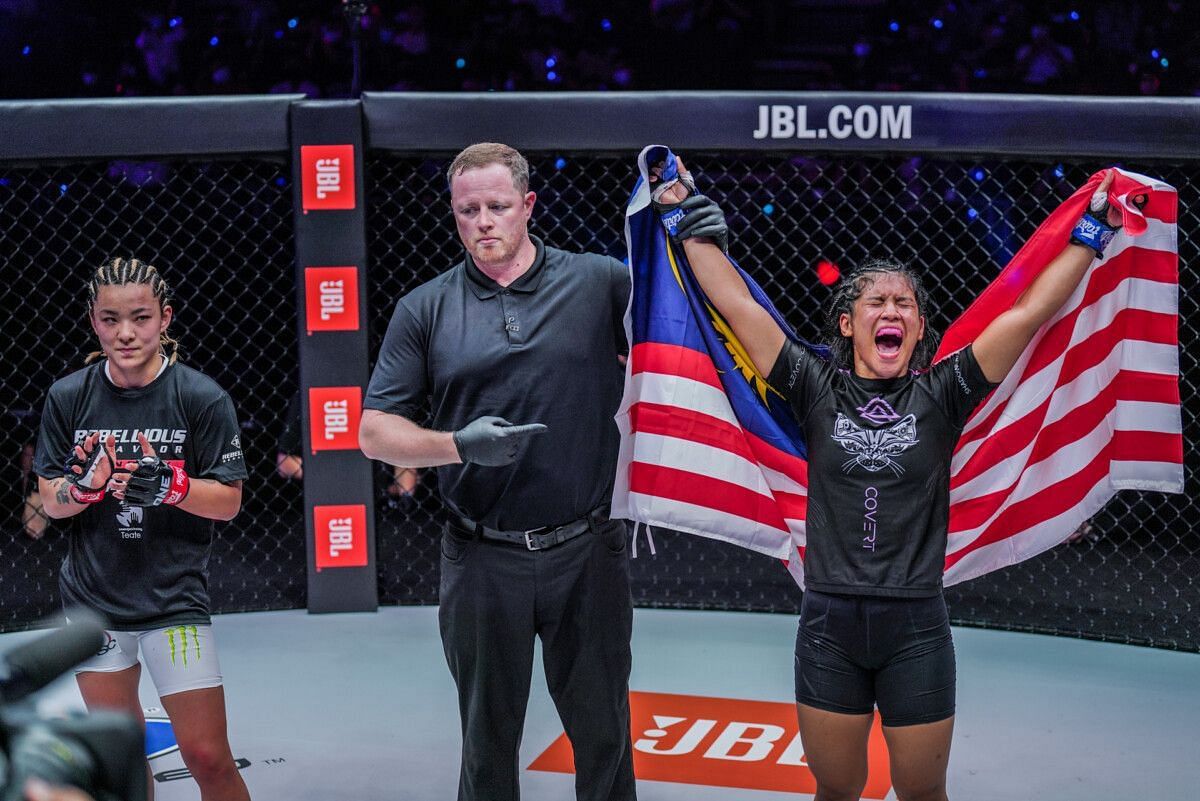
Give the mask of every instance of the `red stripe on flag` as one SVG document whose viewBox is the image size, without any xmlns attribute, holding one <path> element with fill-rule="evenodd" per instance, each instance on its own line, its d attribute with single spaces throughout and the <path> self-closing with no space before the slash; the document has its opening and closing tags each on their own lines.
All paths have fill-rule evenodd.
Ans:
<svg viewBox="0 0 1200 801">
<path fill-rule="evenodd" d="M 1117 431 L 1096 458 L 1081 466 L 1079 470 L 1052 484 L 1048 485 L 1034 495 L 1011 504 L 988 526 L 979 538 L 963 549 L 947 556 L 945 564 L 947 570 L 968 554 L 987 545 L 1018 536 L 1026 530 L 1053 517 L 1057 516 L 1079 504 L 1090 490 L 1109 474 L 1110 460 L 1130 457 L 1145 460 L 1149 441 L 1171 438 L 1170 435 Z M 1182 461 L 1182 452 L 1180 447 L 1179 456 Z M 958 508 L 956 503 L 951 514 Z"/>
<path fill-rule="evenodd" d="M 1058 482 L 1051 484 L 1031 497 L 1010 505 L 990 524 L 978 538 L 965 548 L 948 555 L 945 561 L 946 570 L 970 553 L 988 545 L 1022 535 L 1025 530 L 1056 516 L 1079 504 L 1089 491 L 1109 473 L 1109 460 L 1104 453 L 1100 458 L 1083 465 L 1080 470 Z M 1069 532 L 1063 532 L 1064 539 Z"/>
<path fill-rule="evenodd" d="M 978 422 L 974 421 L 973 416 L 968 418 L 972 429 L 963 433 L 956 444 L 954 449 L 956 453 L 960 449 L 966 445 L 987 436 L 992 432 L 1001 416 L 1006 412 L 1007 402 L 997 405 Z"/>
<path fill-rule="evenodd" d="M 1124 370 L 1118 375 L 1124 379 L 1120 399 L 1126 401 L 1144 401 L 1166 403 L 1177 405 L 1181 403 L 1178 375 L 1169 375 L 1128 370 Z"/>
<path fill-rule="evenodd" d="M 800 520 L 805 520 L 808 500 L 807 496 L 779 491 L 772 491 L 782 515 L 785 519 Z"/>
<path fill-rule="evenodd" d="M 631 350 L 630 358 L 632 375 L 645 372 L 677 376 L 708 384 L 721 390 L 722 386 L 716 369 L 708 355 L 702 352 L 680 346 L 648 342 L 636 344 Z"/>
<path fill-rule="evenodd" d="M 1182 440 L 1180 436 L 1156 432 L 1117 432 L 1122 435 L 1131 433 L 1136 434 L 1136 438 L 1122 437 L 1122 450 L 1109 452 L 1101 461 L 1107 471 L 1109 458 L 1121 461 L 1144 461 L 1182 464 Z M 955 502 L 951 509 L 949 530 L 951 534 L 978 528 L 1010 500 L 1015 486 L 1008 486 L 987 494 L 973 497 Z"/>
<path fill-rule="evenodd" d="M 1121 373 L 1095 399 L 1073 410 L 1065 416 L 1039 430 L 1040 420 L 1028 427 L 1025 421 L 1010 428 L 1024 427 L 1032 430 L 1029 436 L 1037 436 L 1037 442 L 1023 465 L 1023 471 L 1047 458 L 1063 447 L 1091 432 L 1113 411 L 1116 401 L 1138 394 L 1137 400 L 1170 404 L 1176 403 L 1177 387 L 1166 381 L 1146 381 L 1143 373 Z M 973 497 L 960 500 L 953 505 L 951 531 L 964 531 L 980 526 L 1006 502 L 1015 485 L 1014 483 Z M 952 486 L 957 487 L 971 475 L 976 475 L 1018 452 L 1028 444 L 1028 440 L 1014 435 L 1010 440 L 1007 429 L 987 440 L 966 466 L 952 477 Z M 1182 437 L 1178 433 L 1140 432 L 1139 451 L 1125 456 L 1113 454 L 1112 458 L 1134 461 L 1182 462 Z"/>
<path fill-rule="evenodd" d="M 1178 387 L 1173 381 L 1147 381 L 1145 373 L 1121 371 L 1092 398 L 1050 424 L 1045 424 L 1045 416 L 1054 396 L 1049 396 L 1038 406 L 1013 423 L 1000 430 L 992 431 L 967 462 L 951 476 L 951 487 L 955 488 L 977 477 L 991 467 L 1023 450 L 1036 437 L 1039 443 L 1028 459 L 1029 464 L 1036 463 L 1054 451 L 1091 431 L 1101 419 L 1111 412 L 1118 400 L 1139 400 L 1170 404 L 1178 403 Z"/>
<path fill-rule="evenodd" d="M 1161 190 L 1149 192 L 1148 202 L 1142 210 L 1142 214 L 1148 219 L 1155 219 L 1161 222 L 1172 225 L 1177 224 L 1178 201 L 1176 192 Z"/>
<path fill-rule="evenodd" d="M 639 401 L 629 408 L 631 429 L 636 433 L 643 433 L 676 438 L 723 450 L 739 456 L 752 463 L 758 463 L 746 442 L 744 430 L 722 419 L 689 409 Z"/>
<path fill-rule="evenodd" d="M 772 499 L 737 484 L 697 473 L 640 462 L 630 464 L 630 492 L 662 498 L 712 509 L 749 520 L 785 532 L 789 530 L 781 515 L 778 507 Z"/>
<path fill-rule="evenodd" d="M 1085 371 L 1105 360 L 1120 342 L 1134 340 L 1169 345 L 1177 345 L 1178 319 L 1173 315 L 1134 309 L 1125 309 L 1118 313 L 1109 325 L 1092 333 L 1085 339 L 1077 343 L 1066 352 L 1055 380 L 1057 386 L 1068 384 Z M 1034 354 L 1022 375 L 1022 380 L 1033 375 L 1060 356 L 1070 338 L 1070 329 L 1057 326 L 1034 345 Z M 991 432 L 1001 413 L 1011 416 L 1021 414 L 1021 410 L 1011 408 L 1011 400 L 992 410 L 982 424 L 975 425 L 961 437 L 956 449 L 982 438 Z M 1046 401 L 1038 407 L 1026 411 L 1022 414 L 1045 414 Z M 1051 334 L 1061 330 L 1063 335 L 1054 337 L 1059 341 L 1051 341 Z M 1137 336 L 1130 335 L 1136 330 Z"/>
<path fill-rule="evenodd" d="M 1183 439 L 1181 434 L 1152 431 L 1139 431 L 1135 432 L 1119 432 L 1111 452 L 1112 460 L 1133 462 L 1138 461 L 1161 462 L 1183 464 Z"/>
<path fill-rule="evenodd" d="M 1032 374 L 1054 360 L 1069 345 L 1078 318 L 1082 312 L 1107 295 L 1124 279 L 1130 277 L 1141 278 L 1166 283 L 1160 274 L 1152 276 L 1145 274 L 1156 271 L 1122 270 L 1122 265 L 1114 263 L 1105 271 L 1099 272 L 1089 285 L 1082 302 L 1069 314 L 1054 324 L 1035 344 L 1038 349 L 1026 368 L 1025 374 Z M 1175 314 L 1124 308 L 1106 328 L 1114 327 L 1125 313 L 1158 314 L 1175 321 Z M 1175 254 L 1163 254 L 1150 251 L 1136 254 L 1150 261 L 1162 261 L 1151 257 L 1168 256 L 1174 264 Z M 1141 340 L 1148 339 L 1140 329 L 1132 328 L 1128 331 L 1130 339 Z M 1153 341 L 1177 344 L 1177 333 L 1173 328 L 1169 339 L 1149 339 Z M 1133 258 L 1129 250 L 1114 259 L 1115 263 L 1126 256 Z"/>
<path fill-rule="evenodd" d="M 801 459 L 779 451 L 763 441 L 723 420 L 694 411 L 658 404 L 642 402 L 633 405 L 629 410 L 632 432 L 670 437 L 722 450 L 740 457 L 751 463 L 769 467 L 804 485 L 807 477 L 807 464 Z M 807 508 L 807 497 L 802 494 L 771 490 L 783 518 L 804 520 Z M 779 467 L 770 467 L 765 460 L 758 460 L 747 444 L 747 440 L 754 440 L 752 444 Z"/>
<path fill-rule="evenodd" d="M 755 456 L 764 467 L 782 473 L 797 482 L 807 487 L 808 483 L 808 468 L 806 460 L 783 451 L 746 430 L 745 438 Z"/>
<path fill-rule="evenodd" d="M 1081 189 L 1071 201 L 1058 209 L 1034 234 L 1018 252 L 1002 272 L 946 331 L 934 361 L 939 361 L 973 341 L 990 322 L 1014 305 L 1020 295 L 1063 248 L 1068 235 L 1079 214 L 1066 210 L 1067 205 L 1078 205 L 1080 213 L 1087 204 Z M 1089 280 L 1090 296 L 1085 296 L 1084 305 L 1129 276 L 1166 283 L 1178 284 L 1177 253 L 1151 250 L 1134 246 L 1113 257 L 1099 270 L 1094 270 Z"/>
</svg>

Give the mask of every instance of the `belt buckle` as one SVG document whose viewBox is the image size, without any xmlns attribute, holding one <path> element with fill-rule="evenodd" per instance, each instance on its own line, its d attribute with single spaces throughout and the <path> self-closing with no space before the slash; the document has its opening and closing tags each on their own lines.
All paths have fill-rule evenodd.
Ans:
<svg viewBox="0 0 1200 801">
<path fill-rule="evenodd" d="M 551 530 L 551 528 L 546 526 L 536 528 L 527 530 L 523 532 L 525 543 L 528 550 L 533 551 L 537 551 L 542 550 L 545 546 L 535 545 L 531 535 L 545 533 Z"/>
</svg>

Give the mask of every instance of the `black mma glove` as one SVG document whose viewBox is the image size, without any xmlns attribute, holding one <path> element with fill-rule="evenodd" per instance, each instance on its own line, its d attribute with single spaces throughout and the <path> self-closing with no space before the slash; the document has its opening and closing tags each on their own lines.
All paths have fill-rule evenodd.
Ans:
<svg viewBox="0 0 1200 801">
<path fill-rule="evenodd" d="M 502 418 L 493 416 L 483 416 L 469 423 L 451 435 L 462 463 L 472 463 L 484 466 L 502 466 L 512 463 L 516 458 L 519 448 L 531 437 L 545 432 L 548 428 L 542 424 L 513 425 Z"/>
<path fill-rule="evenodd" d="M 1120 227 L 1111 225 L 1108 221 L 1109 203 L 1106 191 L 1096 191 L 1091 198 L 1088 209 L 1073 229 L 1069 241 L 1074 244 L 1090 248 L 1101 258 Z"/>
<path fill-rule="evenodd" d="M 85 451 L 85 456 L 82 460 L 76 455 L 73 447 L 64 466 L 64 476 L 70 485 L 69 492 L 72 499 L 78 503 L 91 504 L 100 502 L 105 496 L 107 482 L 98 480 L 96 474 L 101 461 L 108 459 L 103 444 L 98 442 L 90 452 Z M 86 444 L 80 443 L 79 448 L 84 451 Z M 79 473 L 73 468 L 80 468 Z"/>
<path fill-rule="evenodd" d="M 146 455 L 139 460 L 137 468 L 130 473 L 124 499 L 125 503 L 130 506 L 146 507 L 162 505 L 176 505 L 186 498 L 190 489 L 190 479 L 184 469 L 164 462 L 159 457 Z"/>
<path fill-rule="evenodd" d="M 676 204 L 665 204 L 654 201 L 654 206 L 673 241 L 680 244 L 686 239 L 694 237 L 703 237 L 712 239 L 723 252 L 728 252 L 728 226 L 723 212 L 715 202 L 704 195 L 693 194 Z"/>
</svg>

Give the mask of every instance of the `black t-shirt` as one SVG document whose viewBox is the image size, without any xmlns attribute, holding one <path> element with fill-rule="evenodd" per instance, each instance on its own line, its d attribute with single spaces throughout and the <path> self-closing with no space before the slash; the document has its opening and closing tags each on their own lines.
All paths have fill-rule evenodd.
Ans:
<svg viewBox="0 0 1200 801">
<path fill-rule="evenodd" d="M 983 375 L 969 346 L 933 366 L 929 371 L 892 379 L 864 379 L 821 360 L 796 343 L 787 342 L 772 371 L 768 382 L 788 399 L 804 431 L 808 452 L 807 548 L 804 563 L 806 585 L 817 591 L 846 594 L 920 598 L 940 593 L 949 518 L 949 474 L 952 454 L 968 417 L 994 386 Z"/>
<path fill-rule="evenodd" d="M 158 455 L 166 461 L 181 463 L 190 476 L 229 483 L 248 478 L 232 399 L 214 381 L 195 370 L 179 364 L 168 366 L 152 383 L 135 389 L 117 387 L 105 376 L 103 360 L 57 381 L 50 389 L 43 410 L 34 467 L 38 475 L 48 479 L 62 477 L 70 449 L 92 432 L 115 435 L 118 461 L 134 462 L 142 455 L 136 433 L 143 432 Z M 214 522 L 171 506 L 129 507 L 111 496 L 75 515 L 67 555 L 60 574 L 60 588 L 65 605 L 82 605 L 106 614 L 115 630 L 137 630 L 210 621 L 207 573 Z"/>
<path fill-rule="evenodd" d="M 623 371 L 617 355 L 626 351 L 623 322 L 630 289 L 628 271 L 621 262 L 603 255 L 566 253 L 533 240 L 538 253 L 531 268 L 508 287 L 502 287 L 482 273 L 469 258 L 398 300 L 370 382 L 363 406 L 416 420 L 428 397 L 431 403 L 430 429 L 452 431 L 482 415 L 497 415 L 515 424 L 544 423 L 549 431 L 532 439 L 513 464 L 501 467 L 455 464 L 438 467 L 439 487 L 449 506 L 462 516 L 498 529 L 527 529 L 575 520 L 610 500 L 618 449 L 618 431 L 613 418 L 622 394 Z"/>
</svg>

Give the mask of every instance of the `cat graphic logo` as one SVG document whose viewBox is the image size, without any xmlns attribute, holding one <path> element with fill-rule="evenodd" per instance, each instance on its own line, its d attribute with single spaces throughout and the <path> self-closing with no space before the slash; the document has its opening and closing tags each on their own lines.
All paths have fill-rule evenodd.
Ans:
<svg viewBox="0 0 1200 801">
<path fill-rule="evenodd" d="M 915 415 L 909 414 L 891 427 L 877 430 L 863 429 L 839 412 L 835 424 L 833 439 L 853 456 L 842 464 L 843 472 L 850 473 L 856 464 L 873 473 L 889 467 L 897 476 L 904 472 L 904 468 L 892 457 L 898 456 L 918 443 L 915 421 Z"/>
<path fill-rule="evenodd" d="M 142 539 L 144 511 L 141 507 L 122 505 L 115 517 L 119 528 L 121 539 Z"/>
</svg>

